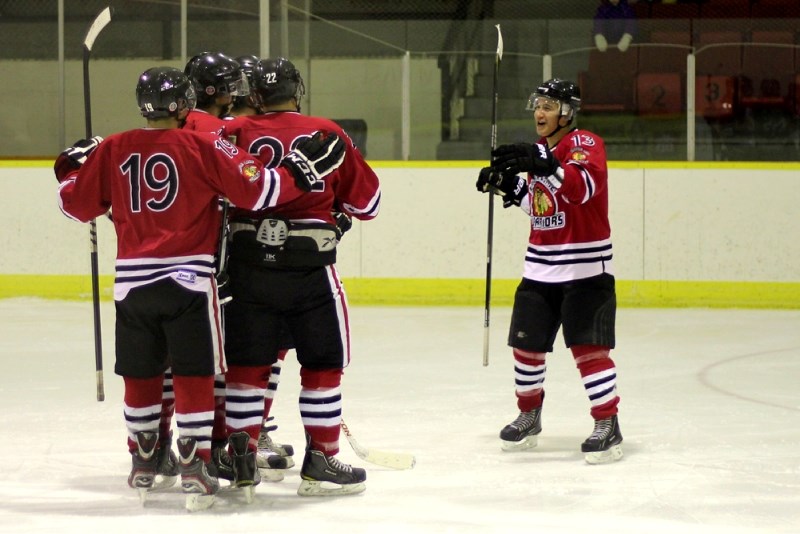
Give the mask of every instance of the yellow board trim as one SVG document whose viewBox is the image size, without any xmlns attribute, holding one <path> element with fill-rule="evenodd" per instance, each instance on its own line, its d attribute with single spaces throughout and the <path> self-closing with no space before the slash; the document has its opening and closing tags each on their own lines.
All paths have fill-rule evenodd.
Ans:
<svg viewBox="0 0 800 534">
<path fill-rule="evenodd" d="M 666 281 L 635 281 L 617 280 L 618 306 L 623 307 L 693 307 L 771 309 L 800 309 L 800 283 L 764 282 Z M 434 279 L 355 278 L 343 280 L 350 305 L 411 306 L 483 306 L 485 299 L 485 281 L 476 279 Z M 91 300 L 91 280 L 89 275 L 0 275 L 0 298 L 32 297 L 65 300 Z M 518 280 L 493 280 L 491 305 L 496 306 L 511 306 Z M 113 275 L 100 276 L 101 300 L 113 299 Z"/>
</svg>

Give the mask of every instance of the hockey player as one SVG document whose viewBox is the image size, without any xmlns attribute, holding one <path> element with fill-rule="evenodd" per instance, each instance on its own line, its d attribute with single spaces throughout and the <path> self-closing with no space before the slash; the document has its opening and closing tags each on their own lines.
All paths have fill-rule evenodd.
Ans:
<svg viewBox="0 0 800 534">
<path fill-rule="evenodd" d="M 188 114 L 184 128 L 202 132 L 212 132 L 227 139 L 226 124 L 229 122 L 223 119 L 228 113 L 236 98 L 249 98 L 250 91 L 246 76 L 238 62 L 221 52 L 203 52 L 191 58 L 186 64 L 184 72 L 192 83 L 197 95 L 197 107 Z M 220 374 L 215 377 L 215 397 L 216 401 L 212 448 L 212 457 L 220 477 L 230 481 L 234 481 L 233 464 L 227 453 L 228 441 L 225 419 L 225 377 Z M 227 276 L 222 269 L 218 268 L 218 285 L 224 295 L 222 299 L 223 303 L 228 302 L 227 293 Z M 227 218 L 227 205 L 225 199 L 219 199 L 223 214 L 223 218 Z M 218 267 L 224 267 L 224 258 L 218 258 Z"/>
<path fill-rule="evenodd" d="M 508 341 L 513 350 L 518 417 L 500 432 L 504 450 L 512 451 L 535 447 L 540 432 L 547 353 L 552 351 L 557 332 L 562 325 L 564 339 L 573 356 L 590 402 L 595 429 L 580 447 L 587 462 L 594 464 L 618 460 L 622 455 L 622 437 L 617 418 L 619 397 L 616 388 L 616 367 L 609 354 L 615 343 L 616 300 L 608 210 L 608 176 L 604 142 L 597 134 L 576 128 L 575 118 L 581 104 L 579 88 L 574 83 L 559 79 L 543 82 L 530 97 L 527 108 L 532 111 L 540 139 L 534 144 L 499 145 L 492 153 L 492 165 L 481 170 L 476 184 L 479 191 L 494 191 L 502 195 L 505 207 L 517 205 L 530 217 L 531 228 L 522 281 L 516 290 Z"/>
<path fill-rule="evenodd" d="M 240 116 L 244 116 L 257 114 L 257 110 L 252 96 L 248 93 L 247 95 L 237 96 L 233 98 L 232 106 L 228 115 L 223 118 L 228 119 Z M 252 74 L 254 68 L 259 59 L 256 55 L 244 55 L 234 58 L 239 65 L 242 72 L 247 79 L 250 91 L 252 91 L 253 81 Z"/>
<path fill-rule="evenodd" d="M 222 118 L 228 115 L 235 98 L 248 97 L 250 93 L 247 78 L 238 62 L 221 52 L 203 52 L 189 59 L 185 67 L 184 72 L 193 83 L 197 95 L 197 108 L 189 114 L 184 128 L 201 131 L 214 131 L 220 135 L 225 136 L 224 127 L 226 123 Z"/>
<path fill-rule="evenodd" d="M 193 132 L 179 128 L 196 102 L 193 87 L 181 70 L 158 66 L 142 73 L 136 87 L 137 102 L 148 127 L 76 143 L 57 157 L 54 168 L 59 184 L 59 206 L 66 216 L 84 223 L 112 209 L 118 242 L 114 291 L 116 314 L 116 351 L 115 372 L 124 378 L 124 413 L 132 462 L 128 484 L 145 492 L 153 487 L 157 467 L 164 370 L 172 366 L 178 434 L 179 469 L 189 508 L 210 506 L 219 487 L 210 451 L 214 401 L 214 375 L 223 371 L 225 363 L 213 260 L 217 245 L 217 231 L 220 221 L 217 198 L 223 194 L 237 204 L 257 211 L 300 198 L 340 163 L 345 151 L 341 138 L 319 134 L 287 155 L 278 167 L 267 169 L 250 155 L 213 134 Z M 255 459 L 244 456 L 235 462 L 241 482 L 254 484 Z"/>
<path fill-rule="evenodd" d="M 280 162 L 287 150 L 316 130 L 331 131 L 348 141 L 344 164 L 305 198 L 261 213 L 237 209 L 232 212 L 229 269 L 233 299 L 226 309 L 226 349 L 229 359 L 227 412 L 230 432 L 247 431 L 254 447 L 261 432 L 260 400 L 264 397 L 271 369 L 286 346 L 281 331 L 285 327 L 294 342 L 301 369 L 300 411 L 308 442 L 301 471 L 300 495 L 328 495 L 357 493 L 365 490 L 366 471 L 338 461 L 341 410 L 341 376 L 350 359 L 348 314 L 345 293 L 335 265 L 337 244 L 341 236 L 333 214 L 337 211 L 364 221 L 377 216 L 381 197 L 378 178 L 337 123 L 327 119 L 301 115 L 299 111 L 304 89 L 302 77 L 291 61 L 279 58 L 259 61 L 254 70 L 254 95 L 261 115 L 237 118 L 230 131 L 240 145 L 271 168 Z"/>
</svg>

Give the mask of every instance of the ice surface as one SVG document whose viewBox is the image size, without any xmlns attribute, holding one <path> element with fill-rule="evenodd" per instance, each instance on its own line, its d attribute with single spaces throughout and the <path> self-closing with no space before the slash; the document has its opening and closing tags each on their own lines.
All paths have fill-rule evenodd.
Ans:
<svg viewBox="0 0 800 534">
<path fill-rule="evenodd" d="M 353 362 L 344 376 L 344 415 L 351 430 L 362 446 L 416 454 L 417 466 L 411 471 L 395 471 L 362 463 L 341 436 L 341 459 L 368 469 L 367 491 L 363 495 L 326 499 L 298 498 L 300 455 L 282 483 L 261 483 L 250 506 L 235 492 L 223 493 L 210 511 L 188 514 L 178 489 L 151 496 L 145 508 L 125 482 L 130 466 L 123 419 L 121 379 L 113 374 L 113 304 L 103 303 L 106 401 L 96 403 L 91 304 L 32 299 L 0 299 L 0 356 L 2 363 L 0 431 L 0 533 L 242 532 L 351 534 L 426 533 L 797 533 L 800 527 L 800 311 L 620 309 L 618 315 L 618 347 L 611 353 L 617 364 L 624 459 L 612 465 L 590 466 L 584 462 L 578 448 L 593 427 L 579 377 L 561 337 L 548 361 L 547 394 L 539 446 L 528 453 L 502 453 L 497 433 L 516 416 L 511 355 L 504 342 L 510 309 L 492 309 L 490 366 L 482 367 L 483 309 L 471 308 L 351 308 Z M 302 450 L 303 435 L 297 408 L 298 366 L 291 352 L 285 363 L 273 413 L 280 428 L 273 436 Z"/>
</svg>

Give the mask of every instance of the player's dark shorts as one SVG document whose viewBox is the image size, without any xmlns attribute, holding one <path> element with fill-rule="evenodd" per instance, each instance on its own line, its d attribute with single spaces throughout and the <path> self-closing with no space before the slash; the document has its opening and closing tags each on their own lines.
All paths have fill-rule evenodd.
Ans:
<svg viewBox="0 0 800 534">
<path fill-rule="evenodd" d="M 615 278 L 608 273 L 591 278 L 561 283 L 543 283 L 524 278 L 516 290 L 508 339 L 509 346 L 532 352 L 551 352 L 559 327 L 563 326 L 563 336 L 567 347 L 578 345 L 597 345 L 611 348 L 615 347 L 615 323 L 616 309 Z"/>
<path fill-rule="evenodd" d="M 334 265 L 292 269 L 274 269 L 237 261 L 232 257 L 228 266 L 233 300 L 225 306 L 225 350 L 228 364 L 245 366 L 272 365 L 277 361 L 278 349 L 287 348 L 287 341 L 293 341 L 299 363 L 308 369 L 333 369 L 345 367 L 349 362 L 349 331 L 346 298 L 342 284 Z"/>
<path fill-rule="evenodd" d="M 116 356 L 115 371 L 118 375 L 137 378 L 149 378 L 162 373 L 171 366 L 173 375 L 198 376 L 210 376 L 221 370 L 218 366 L 222 359 L 221 329 L 218 318 L 219 314 L 215 299 L 208 293 L 189 290 L 171 279 L 163 279 L 154 283 L 132 289 L 122 301 L 116 302 Z"/>
</svg>

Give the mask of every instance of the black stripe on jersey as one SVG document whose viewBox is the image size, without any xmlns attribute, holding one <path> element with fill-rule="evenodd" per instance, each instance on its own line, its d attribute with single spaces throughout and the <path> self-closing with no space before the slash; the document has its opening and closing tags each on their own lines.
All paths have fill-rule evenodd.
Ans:
<svg viewBox="0 0 800 534">
<path fill-rule="evenodd" d="M 533 263 L 537 263 L 547 265 L 567 265 L 571 264 L 594 263 L 605 262 L 609 261 L 613 258 L 613 254 L 611 255 L 594 256 L 585 258 L 574 258 L 562 260 L 548 260 L 529 255 L 526 255 L 526 261 Z"/>
<path fill-rule="evenodd" d="M 528 245 L 528 252 L 540 256 L 557 256 L 579 254 L 606 251 L 611 249 L 613 245 L 609 244 L 594 247 L 574 248 L 559 250 L 546 250 L 538 249 L 534 246 Z"/>
<path fill-rule="evenodd" d="M 265 175 L 264 180 L 268 182 L 268 187 L 263 204 L 253 209 L 255 210 L 267 208 L 273 206 L 272 197 L 274 196 L 280 180 L 279 174 L 274 169 L 265 169 L 264 172 Z"/>
<path fill-rule="evenodd" d="M 125 271 L 159 270 L 172 270 L 186 266 L 195 266 L 212 268 L 214 264 L 210 261 L 200 260 L 190 260 L 188 261 L 182 261 L 179 263 L 154 263 L 150 264 L 146 263 L 125 265 L 116 265 L 116 272 Z"/>
</svg>

